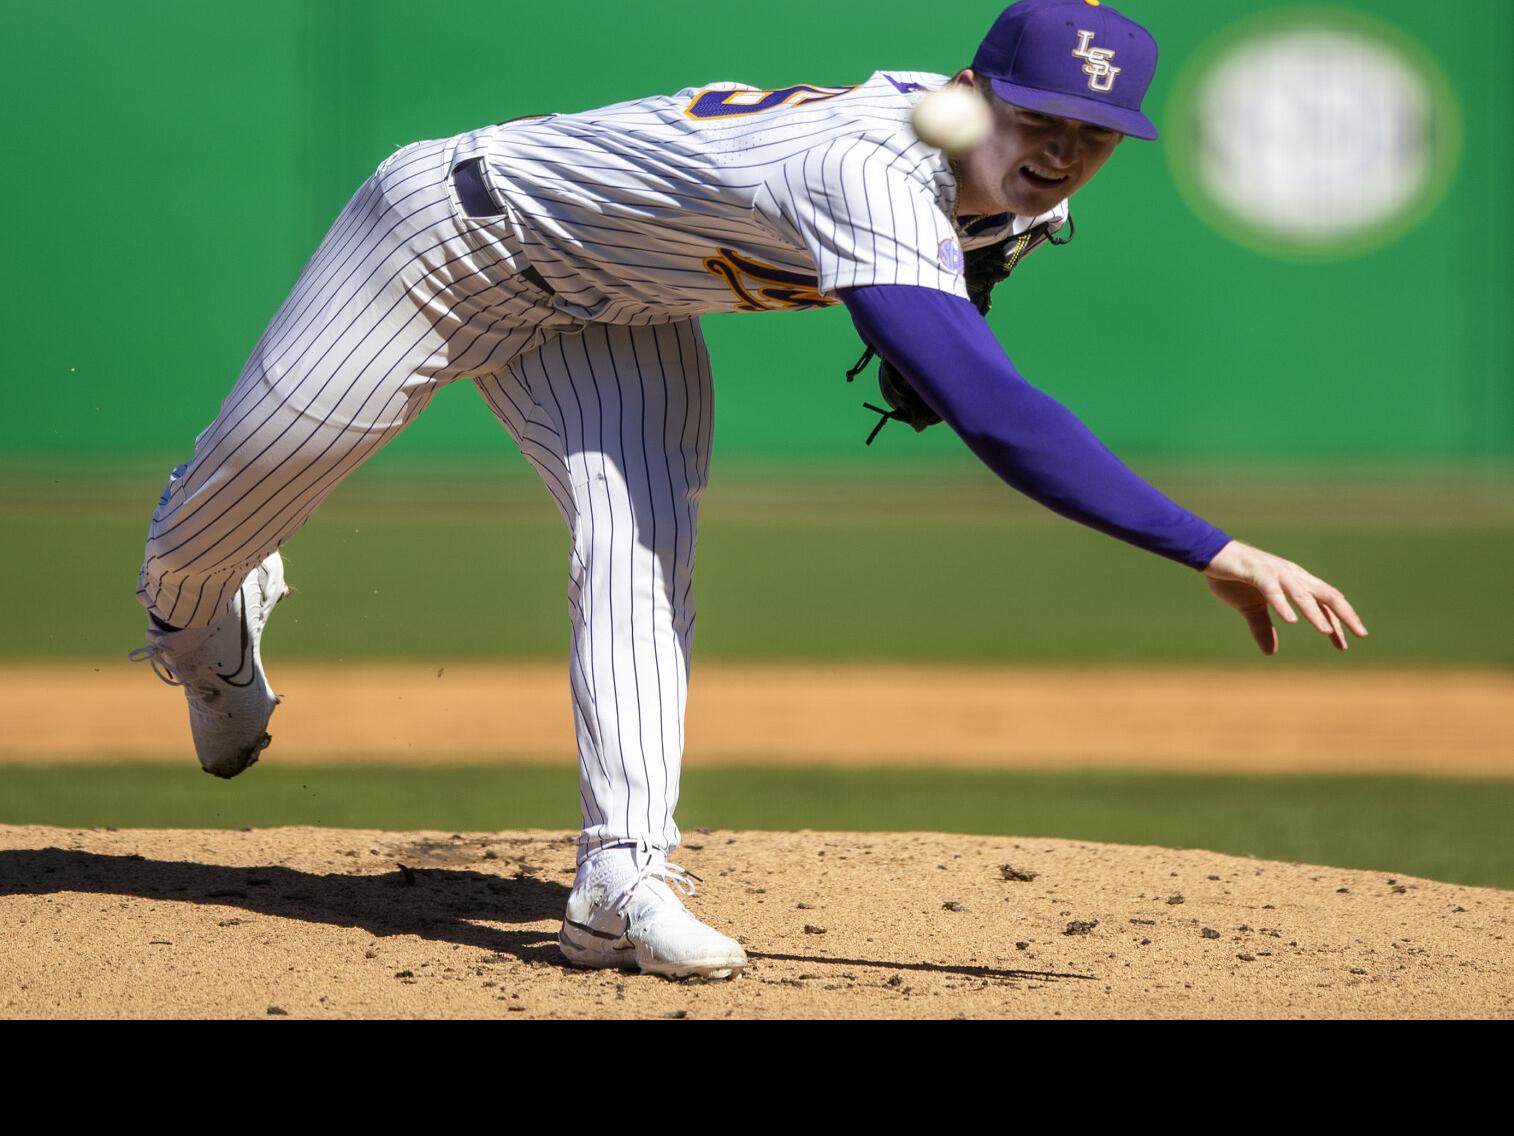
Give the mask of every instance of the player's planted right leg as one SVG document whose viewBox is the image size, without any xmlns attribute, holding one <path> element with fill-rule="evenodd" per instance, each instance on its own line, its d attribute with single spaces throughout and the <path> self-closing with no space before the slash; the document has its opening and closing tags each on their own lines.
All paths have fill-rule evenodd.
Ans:
<svg viewBox="0 0 1514 1136">
<path fill-rule="evenodd" d="M 542 477 L 573 537 L 569 559 L 570 681 L 579 745 L 583 823 L 577 871 L 558 939 L 562 954 L 577 966 L 628 968 L 671 977 L 728 978 L 744 970 L 748 960 L 738 941 L 698 920 L 680 898 L 694 893 L 694 878 L 666 859 L 681 837 L 673 816 L 678 799 L 694 603 L 692 580 L 698 505 L 708 478 L 713 393 L 706 350 L 695 320 L 648 326 L 590 325 L 573 334 L 554 337 L 493 375 L 474 376 L 476 385 Z"/>
</svg>

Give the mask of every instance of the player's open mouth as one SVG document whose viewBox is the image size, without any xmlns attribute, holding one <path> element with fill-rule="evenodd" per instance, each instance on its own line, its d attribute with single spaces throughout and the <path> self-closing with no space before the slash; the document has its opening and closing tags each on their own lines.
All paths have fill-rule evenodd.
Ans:
<svg viewBox="0 0 1514 1136">
<path fill-rule="evenodd" d="M 1052 171 L 1028 164 L 1020 166 L 1020 173 L 1034 185 L 1050 188 L 1069 180 L 1070 174 L 1058 174 Z"/>
</svg>

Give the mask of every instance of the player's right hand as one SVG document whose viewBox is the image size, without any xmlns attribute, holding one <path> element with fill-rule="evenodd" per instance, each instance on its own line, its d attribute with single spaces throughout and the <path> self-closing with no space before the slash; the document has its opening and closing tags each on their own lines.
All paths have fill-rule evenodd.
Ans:
<svg viewBox="0 0 1514 1136">
<path fill-rule="evenodd" d="M 1296 623 L 1299 618 L 1292 605 L 1296 604 L 1310 624 L 1329 638 L 1338 651 L 1348 650 L 1346 629 L 1363 638 L 1369 633 L 1342 592 L 1295 563 L 1232 539 L 1203 570 L 1209 588 L 1223 602 L 1237 611 L 1245 620 L 1259 648 L 1268 656 L 1276 653 L 1279 641 L 1270 615 L 1274 610 L 1286 623 Z"/>
</svg>

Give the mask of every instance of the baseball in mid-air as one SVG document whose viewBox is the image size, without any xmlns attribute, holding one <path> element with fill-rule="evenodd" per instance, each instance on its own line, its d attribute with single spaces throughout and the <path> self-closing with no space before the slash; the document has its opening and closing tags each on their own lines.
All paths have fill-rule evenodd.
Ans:
<svg viewBox="0 0 1514 1136">
<path fill-rule="evenodd" d="M 916 105 L 912 113 L 912 127 L 921 140 L 950 154 L 956 154 L 977 146 L 988 138 L 992 129 L 992 113 L 986 101 L 973 89 L 958 85 L 951 85 L 925 95 Z"/>
</svg>

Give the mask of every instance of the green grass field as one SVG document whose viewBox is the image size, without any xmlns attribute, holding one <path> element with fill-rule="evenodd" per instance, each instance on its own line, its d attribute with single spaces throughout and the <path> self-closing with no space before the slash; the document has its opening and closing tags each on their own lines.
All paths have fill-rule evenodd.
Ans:
<svg viewBox="0 0 1514 1136">
<path fill-rule="evenodd" d="M 1131 773 L 974 773 L 957 771 L 727 768 L 687 770 L 679 815 L 686 834 L 697 827 L 736 829 L 813 829 L 965 832 L 1203 848 L 1239 855 L 1400 873 L 1468 884 L 1514 888 L 1514 844 L 1508 840 L 1508 818 L 1514 814 L 1514 782 L 1396 777 L 1234 777 Z M 575 771 L 570 767 L 279 767 L 272 759 L 230 783 L 203 776 L 188 758 L 179 766 L 121 764 L 74 767 L 0 767 L 0 823 L 37 823 L 71 827 L 257 827 L 293 824 L 455 831 L 577 827 Z"/>
<path fill-rule="evenodd" d="M 696 659 L 890 659 L 1074 664 L 1091 662 L 1261 664 L 1239 620 L 1210 597 L 1195 573 L 1052 516 L 981 477 L 940 484 L 913 481 L 895 472 L 876 481 L 716 480 L 703 507 L 698 555 Z M 270 658 L 557 659 L 566 651 L 566 531 L 539 485 L 510 466 L 506 471 L 408 480 L 393 470 L 346 485 L 284 550 L 289 578 L 299 591 L 272 624 L 266 642 Z M 1514 492 L 1507 490 L 1296 486 L 1238 492 L 1195 484 L 1177 496 L 1254 543 L 1294 558 L 1348 591 L 1374 635 L 1342 660 L 1315 634 L 1286 635 L 1281 655 L 1267 664 L 1506 666 L 1514 662 L 1514 615 L 1508 604 L 1509 565 L 1514 562 Z M 12 482 L 0 499 L 0 515 L 19 555 L 7 562 L 10 592 L 27 597 L 0 625 L 0 659 L 88 659 L 115 664 L 140 641 L 143 618 L 131 595 L 159 473 L 138 468 L 108 483 Z"/>
<path fill-rule="evenodd" d="M 1210 598 L 1195 574 L 1049 516 L 981 478 L 941 482 L 894 471 L 876 479 L 715 477 L 701 520 L 696 660 L 967 660 L 1037 664 L 1319 666 L 1323 675 L 1364 666 L 1508 666 L 1514 659 L 1508 568 L 1514 561 L 1514 496 L 1506 482 L 1391 486 L 1303 481 L 1278 486 L 1190 484 L 1178 497 L 1243 537 L 1297 559 L 1348 590 L 1374 634 L 1341 659 L 1311 632 L 1287 633 L 1278 659 L 1262 660 L 1237 619 Z M 1120 773 L 1001 773 L 699 768 L 694 754 L 684 784 L 681 824 L 724 828 L 922 830 L 1041 836 L 1180 846 L 1514 888 L 1514 782 L 1403 777 L 1213 777 Z M 540 487 L 514 467 L 414 478 L 401 466 L 353 479 L 285 549 L 297 595 L 281 609 L 264 642 L 270 659 L 560 659 L 566 647 L 565 532 Z M 280 768 L 276 757 L 231 785 L 198 774 L 188 756 L 180 766 L 0 767 L 0 821 L 78 826 L 259 826 L 293 824 L 460 830 L 577 826 L 574 770 L 536 767 Z M 8 560 L 10 593 L 26 597 L 0 624 L 0 661 L 81 660 L 121 668 L 144 623 L 131 595 L 149 509 L 162 474 L 144 465 L 107 479 L 21 477 L 0 481 L 0 513 L 20 555 Z"/>
</svg>

